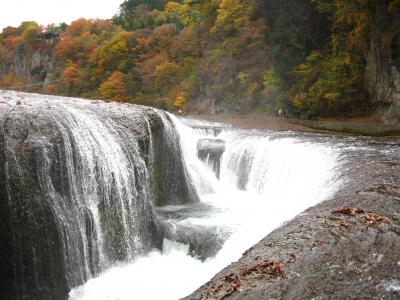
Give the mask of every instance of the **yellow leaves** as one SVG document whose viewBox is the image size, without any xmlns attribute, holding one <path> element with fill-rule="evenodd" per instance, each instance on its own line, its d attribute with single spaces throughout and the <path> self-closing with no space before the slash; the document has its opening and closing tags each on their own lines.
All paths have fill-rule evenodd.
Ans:
<svg viewBox="0 0 400 300">
<path fill-rule="evenodd" d="M 176 2 L 171 1 L 169 2 L 165 5 L 165 11 L 169 12 L 174 11 L 178 11 L 180 7 L 180 4 Z"/>
<path fill-rule="evenodd" d="M 188 26 L 198 22 L 202 19 L 201 7 L 197 4 L 190 0 L 187 0 L 182 4 L 172 1 L 168 2 L 165 6 L 165 11 L 162 13 L 170 23 L 181 24 L 185 26 Z"/>
<path fill-rule="evenodd" d="M 96 50 L 92 56 L 91 59 L 92 62 L 97 64 L 98 69 L 107 70 L 114 70 L 125 71 L 129 68 L 129 63 L 128 61 L 130 52 L 133 47 L 133 35 L 131 32 L 121 31 L 113 36 L 110 40 L 103 42 Z"/>
<path fill-rule="evenodd" d="M 291 101 L 293 106 L 297 109 L 301 110 L 306 108 L 307 104 L 307 99 L 308 97 L 307 93 L 303 92 L 298 92 L 300 93 L 297 93 L 291 97 Z"/>
<path fill-rule="evenodd" d="M 12 71 L 7 73 L 1 78 L 0 82 L 0 86 L 5 87 L 9 87 L 13 86 L 14 83 L 16 78 L 15 72 Z"/>
<path fill-rule="evenodd" d="M 237 32 L 240 28 L 250 21 L 251 14 L 253 13 L 255 8 L 253 0 L 222 0 L 217 11 L 217 18 L 214 26 L 211 31 L 214 32 L 222 31 L 229 34 L 233 34 Z"/>
<path fill-rule="evenodd" d="M 39 26 L 36 22 L 23 22 L 18 28 L 19 31 L 22 31 L 21 35 L 23 40 L 29 42 L 35 39 L 40 32 L 41 32 L 41 28 Z"/>
<path fill-rule="evenodd" d="M 246 84 L 249 76 L 245 73 L 243 72 L 239 72 L 237 76 L 238 79 L 241 84 Z"/>
<path fill-rule="evenodd" d="M 175 98 L 174 107 L 177 109 L 181 109 L 184 105 L 186 101 L 186 100 L 185 96 L 181 95 L 180 95 Z"/>
<path fill-rule="evenodd" d="M 311 3 L 316 6 L 319 11 L 324 12 L 328 12 L 332 10 L 333 10 L 334 4 L 332 1 L 324 2 L 326 1 L 316 0 L 311 0 Z"/>
<path fill-rule="evenodd" d="M 330 101 L 334 101 L 338 99 L 341 95 L 341 93 L 339 92 L 330 92 L 330 93 L 328 92 L 323 94 L 323 98 Z"/>
<path fill-rule="evenodd" d="M 247 93 L 250 97 L 253 96 L 254 92 L 255 94 L 256 92 L 259 88 L 259 84 L 256 82 L 250 82 L 247 87 Z"/>
<path fill-rule="evenodd" d="M 154 74 L 156 80 L 156 84 L 160 87 L 166 86 L 167 85 L 171 85 L 175 83 L 179 80 L 180 70 L 181 68 L 174 62 L 166 61 L 156 67 Z"/>
<path fill-rule="evenodd" d="M 126 75 L 120 72 L 116 71 L 114 72 L 113 72 L 111 76 L 100 86 L 99 91 L 102 97 L 105 99 L 123 102 L 127 97 Z"/>
</svg>

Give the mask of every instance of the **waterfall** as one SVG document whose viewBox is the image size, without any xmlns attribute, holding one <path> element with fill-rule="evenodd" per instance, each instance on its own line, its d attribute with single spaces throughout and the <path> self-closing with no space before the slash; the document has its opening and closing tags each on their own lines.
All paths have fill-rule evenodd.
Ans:
<svg viewBox="0 0 400 300">
<path fill-rule="evenodd" d="M 338 155 L 332 147 L 303 138 L 266 131 L 245 131 L 197 120 L 180 119 L 170 116 L 179 135 L 183 156 L 189 179 L 196 191 L 201 203 L 188 206 L 168 206 L 158 211 L 177 233 L 176 242 L 164 239 L 163 251 L 154 251 L 130 264 L 116 266 L 97 278 L 70 292 L 71 299 L 177 299 L 190 293 L 209 279 L 222 268 L 240 257 L 243 252 L 283 222 L 292 218 L 308 207 L 328 198 L 337 188 L 336 168 L 338 164 Z M 196 155 L 199 142 L 205 139 L 225 142 L 225 150 L 220 159 L 220 179 L 209 160 L 202 160 Z M 195 251 L 190 251 L 199 243 L 205 243 L 215 238 L 216 254 L 200 262 Z M 181 237 L 179 227 L 189 232 L 189 237 Z M 202 238 L 205 231 L 206 239 Z"/>
<path fill-rule="evenodd" d="M 67 98 L 9 92 L 1 92 L 1 102 L 12 108 L 0 113 L 1 128 L 0 147 L 2 160 L 0 170 L 0 187 L 8 192 L 0 201 L 0 208 L 4 211 L 2 244 L 11 246 L 2 250 L 12 253 L 7 262 L 7 274 L 13 281 L 2 294 L 16 299 L 41 297 L 41 299 L 64 298 L 68 290 L 87 281 L 115 264 L 132 262 L 137 257 L 162 246 L 163 229 L 153 210 L 153 205 L 160 203 L 167 204 L 197 202 L 197 195 L 188 182 L 180 152 L 178 135 L 173 133 L 173 124 L 163 112 L 142 107 L 124 106 Z"/>
<path fill-rule="evenodd" d="M 229 263 L 239 258 L 244 251 L 280 225 L 309 207 L 328 198 L 338 188 L 336 169 L 339 164 L 339 154 L 329 143 L 315 141 L 312 137 L 264 130 L 240 130 L 218 123 L 212 123 L 196 119 L 180 119 L 163 111 L 135 105 L 108 103 L 78 99 L 0 91 L 0 233 L 2 265 L 0 269 L 0 295 L 10 299 L 154 299 L 176 299 L 189 294 Z"/>
</svg>

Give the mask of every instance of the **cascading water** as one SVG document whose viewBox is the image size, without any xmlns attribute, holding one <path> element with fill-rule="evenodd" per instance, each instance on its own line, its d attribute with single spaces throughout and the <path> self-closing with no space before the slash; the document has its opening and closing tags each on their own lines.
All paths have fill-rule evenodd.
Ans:
<svg viewBox="0 0 400 300">
<path fill-rule="evenodd" d="M 0 295 L 10 299 L 65 299 L 69 293 L 70 299 L 176 299 L 189 294 L 227 264 L 239 258 L 244 251 L 282 223 L 298 214 L 308 207 L 329 197 L 337 188 L 336 167 L 339 162 L 338 153 L 326 143 L 314 141 L 306 136 L 265 131 L 240 130 L 193 119 L 178 119 L 161 111 L 139 106 L 112 104 L 74 99 L 0 91 L 0 238 L 1 242 Z"/>
<path fill-rule="evenodd" d="M 163 202 L 170 204 L 196 201 L 197 197 L 187 182 L 180 155 L 178 136 L 170 133 L 168 128 L 172 126 L 163 113 L 142 107 L 124 106 L 66 98 L 8 92 L 0 92 L 0 207 L 2 212 L 1 257 L 5 257 L 2 271 L 6 278 L 0 286 L 0 295 L 10 299 L 62 299 L 73 288 L 119 262 L 129 262 L 155 248 L 161 248 L 164 230 L 154 214 L 153 203 Z M 167 138 L 161 146 L 152 137 L 160 139 L 166 134 Z M 160 168 L 155 157 L 155 152 L 166 167 Z M 180 180 L 179 186 L 164 178 L 170 177 Z"/>
<path fill-rule="evenodd" d="M 185 124 L 175 118 L 171 117 L 180 136 L 183 157 L 191 181 L 195 187 L 201 201 L 199 204 L 180 206 L 168 206 L 157 210 L 174 233 L 178 233 L 178 242 L 164 240 L 163 252 L 154 251 L 130 264 L 120 265 L 112 268 L 100 276 L 73 290 L 70 294 L 71 299 L 177 299 L 190 293 L 213 276 L 219 270 L 231 262 L 238 259 L 244 251 L 286 220 L 290 219 L 308 207 L 328 198 L 337 189 L 337 180 L 335 170 L 338 163 L 338 155 L 332 148 L 306 139 L 265 131 L 243 131 L 230 128 L 220 129 L 224 125 L 190 120 L 182 120 Z M 225 151 L 221 156 L 220 179 L 217 178 L 209 159 L 202 161 L 196 155 L 199 141 L 205 140 L 225 141 Z M 196 258 L 195 243 L 201 243 L 205 248 L 210 239 L 216 242 L 211 244 L 217 248 L 216 255 L 204 258 L 202 263 Z M 179 238 L 179 228 L 184 228 L 191 235 L 198 235 L 198 241 L 194 238 Z M 218 133 L 212 128 L 218 127 Z"/>
</svg>

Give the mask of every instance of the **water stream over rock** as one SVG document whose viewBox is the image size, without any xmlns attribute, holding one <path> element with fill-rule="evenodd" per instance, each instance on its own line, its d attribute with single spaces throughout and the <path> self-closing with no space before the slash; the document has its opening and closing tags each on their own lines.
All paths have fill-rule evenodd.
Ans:
<svg viewBox="0 0 400 300">
<path fill-rule="evenodd" d="M 209 279 L 221 268 L 240 257 L 243 252 L 275 228 L 300 213 L 305 209 L 331 196 L 339 188 L 338 171 L 340 164 L 340 153 L 326 138 L 303 134 L 281 133 L 264 130 L 241 130 L 195 119 L 179 119 L 160 110 L 125 104 L 111 104 L 95 101 L 0 91 L 0 237 L 1 243 L 0 294 L 9 299 L 146 299 L 175 299 L 185 296 Z"/>
</svg>

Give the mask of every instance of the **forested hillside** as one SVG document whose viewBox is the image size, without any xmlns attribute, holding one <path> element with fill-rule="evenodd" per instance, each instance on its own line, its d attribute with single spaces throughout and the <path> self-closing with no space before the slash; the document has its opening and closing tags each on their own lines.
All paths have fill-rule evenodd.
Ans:
<svg viewBox="0 0 400 300">
<path fill-rule="evenodd" d="M 27 21 L 17 28 L 7 27 L 0 34 L 0 87 L 63 95 L 105 99 L 144 104 L 171 110 L 182 108 L 187 111 L 203 113 L 235 113 L 262 112 L 274 114 L 280 109 L 293 116 L 302 117 L 348 116 L 367 114 L 378 111 L 385 120 L 400 120 L 400 0 L 192 0 L 176 1 L 154 0 L 125 0 L 113 20 L 90 20 L 80 19 L 70 24 L 51 25 L 46 27 Z"/>
</svg>

